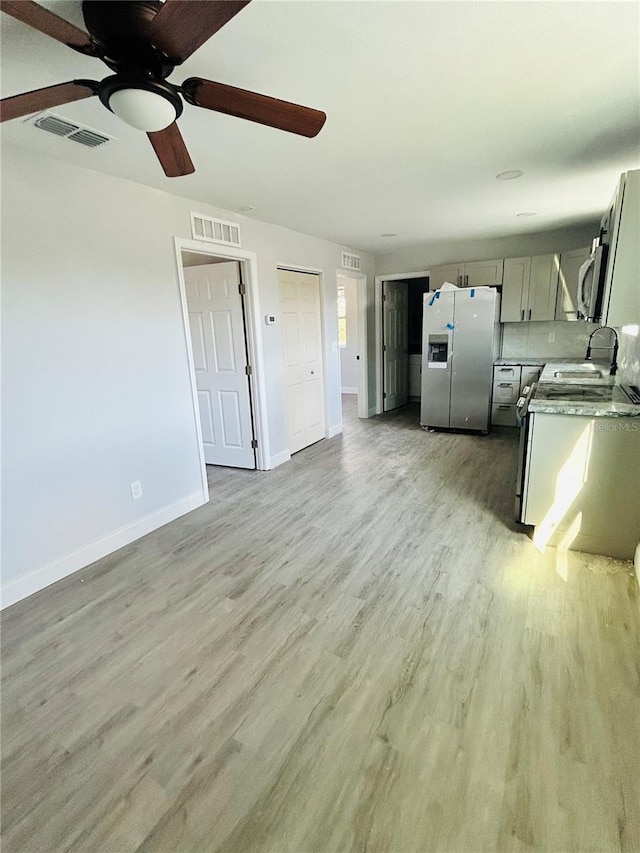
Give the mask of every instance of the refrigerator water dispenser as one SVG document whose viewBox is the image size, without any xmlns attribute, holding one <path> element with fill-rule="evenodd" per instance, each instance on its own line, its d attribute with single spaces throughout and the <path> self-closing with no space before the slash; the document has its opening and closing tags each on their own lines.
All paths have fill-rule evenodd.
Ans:
<svg viewBox="0 0 640 853">
<path fill-rule="evenodd" d="M 428 365 L 435 364 L 444 364 L 448 361 L 449 349 L 449 336 L 440 334 L 430 334 L 428 337 Z"/>
</svg>

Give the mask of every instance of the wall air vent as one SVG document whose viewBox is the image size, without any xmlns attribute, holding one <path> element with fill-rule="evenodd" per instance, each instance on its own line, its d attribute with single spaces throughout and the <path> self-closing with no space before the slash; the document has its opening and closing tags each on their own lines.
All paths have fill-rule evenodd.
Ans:
<svg viewBox="0 0 640 853">
<path fill-rule="evenodd" d="M 219 243 L 231 246 L 241 247 L 240 229 L 237 223 L 217 219 L 204 215 L 191 212 L 191 225 L 192 235 L 194 239 L 203 241 Z"/>
<path fill-rule="evenodd" d="M 361 267 L 361 260 L 360 256 L 342 251 L 342 268 L 356 271 L 360 271 Z"/>
<path fill-rule="evenodd" d="M 79 125 L 57 115 L 50 113 L 43 113 L 36 116 L 35 119 L 30 119 L 34 126 L 57 136 L 66 138 L 88 147 L 96 147 L 105 143 L 114 138 L 84 126 Z"/>
</svg>

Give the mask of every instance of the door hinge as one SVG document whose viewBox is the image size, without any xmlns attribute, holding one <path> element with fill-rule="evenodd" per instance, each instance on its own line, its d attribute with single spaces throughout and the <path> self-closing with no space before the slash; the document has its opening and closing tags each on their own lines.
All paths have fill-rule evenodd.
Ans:
<svg viewBox="0 0 640 853">
<path fill-rule="evenodd" d="M 386 352 L 387 350 L 387 346 L 385 345 L 383 345 L 383 352 Z"/>
<path fill-rule="evenodd" d="M 238 286 L 240 295 L 246 295 L 246 288 L 245 284 L 241 283 Z"/>
<path fill-rule="evenodd" d="M 257 449 L 258 445 L 258 443 L 257 439 L 252 439 L 251 444 L 252 449 Z"/>
<path fill-rule="evenodd" d="M 382 300 L 383 302 L 386 301 L 386 294 L 383 293 L 382 296 Z"/>
<path fill-rule="evenodd" d="M 247 376 L 251 376 L 252 374 L 252 368 L 250 365 L 246 365 L 245 368 L 245 372 Z"/>
<path fill-rule="evenodd" d="M 383 392 L 383 398 L 386 398 L 387 396 L 386 392 Z"/>
</svg>

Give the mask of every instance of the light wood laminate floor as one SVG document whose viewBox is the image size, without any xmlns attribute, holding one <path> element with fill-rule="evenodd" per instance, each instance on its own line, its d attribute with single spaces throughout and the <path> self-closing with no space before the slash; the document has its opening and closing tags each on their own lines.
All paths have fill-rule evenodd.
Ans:
<svg viewBox="0 0 640 853">
<path fill-rule="evenodd" d="M 513 437 L 426 433 L 418 427 L 416 406 L 361 423 L 347 398 L 345 434 L 307 449 L 271 473 L 210 468 L 211 503 L 3 613 L 3 853 L 31 851 L 202 851 L 292 853 L 423 853 L 427 851 L 636 851 L 640 849 L 640 625 L 637 588 L 629 564 L 576 553 L 539 552 L 511 520 L 517 443 Z"/>
</svg>

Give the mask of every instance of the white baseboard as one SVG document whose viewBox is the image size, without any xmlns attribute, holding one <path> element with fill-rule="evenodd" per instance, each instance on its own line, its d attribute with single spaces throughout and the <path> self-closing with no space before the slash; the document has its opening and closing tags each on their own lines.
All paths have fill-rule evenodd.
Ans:
<svg viewBox="0 0 640 853">
<path fill-rule="evenodd" d="M 291 455 L 288 449 L 278 454 L 271 456 L 270 458 L 268 470 L 275 468 L 291 459 Z"/>
<path fill-rule="evenodd" d="M 329 427 L 327 434 L 327 437 L 330 438 L 342 433 L 342 423 L 339 424 Z"/>
<path fill-rule="evenodd" d="M 343 394 L 356 395 L 358 392 L 358 388 L 349 386 L 350 387 L 342 387 L 341 389 L 341 393 Z"/>
<path fill-rule="evenodd" d="M 164 507 L 140 519 L 132 524 L 124 526 L 98 539 L 94 540 L 30 573 L 6 584 L 2 589 L 2 600 L 0 609 L 4 609 L 73 573 L 86 567 L 92 563 L 206 503 L 207 499 L 201 490 Z"/>
</svg>

